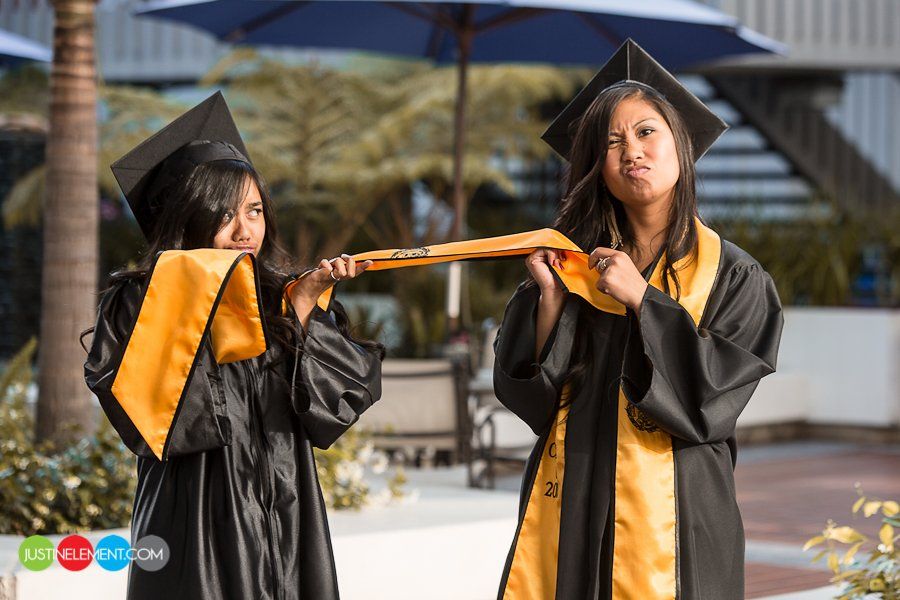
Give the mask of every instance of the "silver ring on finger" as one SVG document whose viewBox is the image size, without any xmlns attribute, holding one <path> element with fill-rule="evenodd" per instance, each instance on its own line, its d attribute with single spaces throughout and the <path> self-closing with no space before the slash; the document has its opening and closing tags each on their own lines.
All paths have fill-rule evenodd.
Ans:
<svg viewBox="0 0 900 600">
<path fill-rule="evenodd" d="M 596 268 L 598 271 L 602 271 L 606 269 L 608 265 L 609 257 L 604 257 L 597 263 Z"/>
<path fill-rule="evenodd" d="M 340 281 L 340 278 L 335 276 L 335 272 L 334 271 L 330 271 L 330 273 L 329 273 L 331 277 L 335 282 Z"/>
</svg>

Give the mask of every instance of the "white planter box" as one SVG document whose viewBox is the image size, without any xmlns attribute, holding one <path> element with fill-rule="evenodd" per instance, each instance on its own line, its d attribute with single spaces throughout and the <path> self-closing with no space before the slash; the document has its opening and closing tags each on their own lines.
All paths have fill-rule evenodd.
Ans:
<svg viewBox="0 0 900 600">
<path fill-rule="evenodd" d="M 503 566 L 516 526 L 518 493 L 465 489 L 465 470 L 454 468 L 428 471 L 408 470 L 409 490 L 418 490 L 418 499 L 380 508 L 368 508 L 359 512 L 328 511 L 342 600 L 490 600 L 496 597 Z M 109 573 L 94 562 L 81 572 L 69 572 L 56 564 L 43 571 L 31 573 L 19 564 L 17 553 L 23 536 L 0 536 L 0 578 L 7 587 L 0 586 L 0 600 L 118 600 L 126 597 L 127 569 Z M 93 543 L 113 532 L 130 539 L 129 530 L 112 530 L 83 534 Z M 47 536 L 56 544 L 63 536 Z"/>
</svg>

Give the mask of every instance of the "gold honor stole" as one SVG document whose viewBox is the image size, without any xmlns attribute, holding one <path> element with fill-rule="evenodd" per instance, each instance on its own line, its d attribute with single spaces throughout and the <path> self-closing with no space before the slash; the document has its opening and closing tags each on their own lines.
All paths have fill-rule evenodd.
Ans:
<svg viewBox="0 0 900 600">
<path fill-rule="evenodd" d="M 612 598 L 620 600 L 643 599 L 652 600 L 675 599 L 677 588 L 675 467 L 671 436 L 643 416 L 638 407 L 629 403 L 620 386 L 618 400 Z M 558 410 L 547 439 L 517 538 L 503 600 L 544 600 L 556 597 L 560 517 L 565 457 L 565 435 L 568 405 Z M 698 243 L 696 261 L 690 255 L 676 262 L 682 294 L 679 301 L 698 326 L 718 272 L 721 254 L 720 237 L 697 219 Z M 648 283 L 661 291 L 664 260 L 660 259 Z M 564 385 L 562 399 L 568 396 L 568 388 Z M 676 289 L 670 278 L 671 290 Z"/>
<path fill-rule="evenodd" d="M 598 274 L 588 267 L 588 255 L 564 235 L 556 230 L 547 228 L 538 230 L 503 236 L 446 243 L 411 249 L 393 249 L 365 252 L 352 256 L 358 263 L 367 260 L 374 261 L 367 271 L 374 271 L 458 261 L 523 256 L 539 248 L 548 248 L 563 251 L 567 257 L 562 269 L 553 268 L 570 292 L 575 293 L 600 310 L 621 315 L 627 314 L 625 307 L 611 297 L 598 291 L 594 285 Z M 333 286 L 319 297 L 318 306 L 326 311 L 332 298 Z M 285 292 L 287 298 L 300 278 L 286 285 Z"/>
<path fill-rule="evenodd" d="M 217 363 L 228 363 L 255 357 L 265 352 L 266 342 L 254 256 L 234 250 L 199 249 L 187 251 L 166 251 L 158 255 L 138 314 L 112 385 L 112 393 L 159 461 L 166 458 L 171 430 L 187 384 L 195 365 L 202 338 L 209 329 L 212 349 Z"/>
<path fill-rule="evenodd" d="M 677 590 L 675 467 L 671 437 L 642 415 L 639 409 L 627 401 L 620 386 L 618 403 L 615 507 L 612 588 L 615 599 L 675 599 Z M 563 406 L 557 412 L 548 435 L 519 531 L 503 598 L 507 600 L 544 600 L 556 597 L 560 515 L 564 474 L 567 407 Z M 600 311 L 621 315 L 627 314 L 624 305 L 595 289 L 598 274 L 588 267 L 588 255 L 564 235 L 550 228 L 505 236 L 448 243 L 413 249 L 380 250 L 353 255 L 356 261 L 373 260 L 372 271 L 461 260 L 484 259 L 525 255 L 537 248 L 549 248 L 564 251 L 566 258 L 561 269 L 552 267 L 570 292 L 579 295 Z M 721 256 L 721 241 L 717 234 L 696 219 L 698 238 L 696 260 L 690 255 L 676 262 L 682 292 L 679 301 L 698 326 L 715 280 Z M 662 291 L 663 263 L 661 258 L 648 283 Z M 331 287 L 318 301 L 320 308 L 327 310 L 332 294 Z M 562 400 L 569 394 L 568 386 L 563 386 Z"/>
</svg>

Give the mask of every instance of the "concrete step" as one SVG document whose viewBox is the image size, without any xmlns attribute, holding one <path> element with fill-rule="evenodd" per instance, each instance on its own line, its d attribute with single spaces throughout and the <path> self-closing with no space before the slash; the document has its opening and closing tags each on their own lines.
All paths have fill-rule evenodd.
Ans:
<svg viewBox="0 0 900 600">
<path fill-rule="evenodd" d="M 698 175 L 708 178 L 712 176 L 719 177 L 755 177 L 762 176 L 774 178 L 788 176 L 792 174 L 792 168 L 789 162 L 776 152 L 768 151 L 750 151 L 742 153 L 715 153 L 711 152 L 700 159 L 696 165 Z"/>
</svg>

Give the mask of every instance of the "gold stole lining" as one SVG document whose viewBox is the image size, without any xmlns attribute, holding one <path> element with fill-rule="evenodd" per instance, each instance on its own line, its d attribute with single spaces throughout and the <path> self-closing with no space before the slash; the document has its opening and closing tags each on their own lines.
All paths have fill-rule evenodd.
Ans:
<svg viewBox="0 0 900 600">
<path fill-rule="evenodd" d="M 638 429 L 627 415 L 628 403 L 620 387 L 618 402 L 615 508 L 612 588 L 614 599 L 673 599 L 676 595 L 676 541 L 675 470 L 671 436 L 661 430 L 649 431 Z M 556 596 L 560 513 L 562 500 L 565 454 L 565 424 L 568 408 L 560 409 L 547 439 L 517 539 L 503 600 L 545 600 Z M 698 238 L 697 261 L 689 255 L 676 264 L 682 293 L 680 303 L 698 325 L 715 280 L 720 261 L 721 243 L 718 235 L 697 220 Z M 662 290 L 662 267 L 664 262 L 661 258 L 648 283 Z M 593 286 L 595 275 L 580 282 L 586 286 Z M 562 394 L 569 395 L 566 386 Z"/>
<path fill-rule="evenodd" d="M 569 397 L 569 387 L 565 384 L 561 396 L 561 404 L 544 445 L 542 454 L 515 546 L 515 551 L 504 594 L 504 600 L 512 599 L 543 600 L 555 597 L 557 576 L 561 503 L 565 463 L 565 445 L 566 425 L 569 409 L 566 404 Z"/>
<path fill-rule="evenodd" d="M 674 457 L 671 436 L 645 420 L 637 419 L 641 427 L 636 426 L 627 413 L 629 403 L 620 387 L 618 397 L 618 407 L 614 539 L 612 585 L 612 598 L 675 599 L 677 590 L 677 535 Z M 698 222 L 698 253 L 696 262 L 688 256 L 676 265 L 682 287 L 682 296 L 679 301 L 698 326 L 714 283 L 720 261 L 721 243 L 718 235 Z M 662 290 L 662 259 L 651 276 L 651 285 Z M 670 279 L 670 289 L 674 290 L 674 282 Z"/>
<path fill-rule="evenodd" d="M 163 460 L 165 447 L 181 397 L 209 320 L 212 316 L 211 337 L 213 351 L 219 364 L 256 357 L 266 351 L 266 346 L 252 256 L 232 250 L 200 249 L 188 251 L 165 251 L 158 258 L 112 387 L 113 394 L 157 458 Z"/>
</svg>

